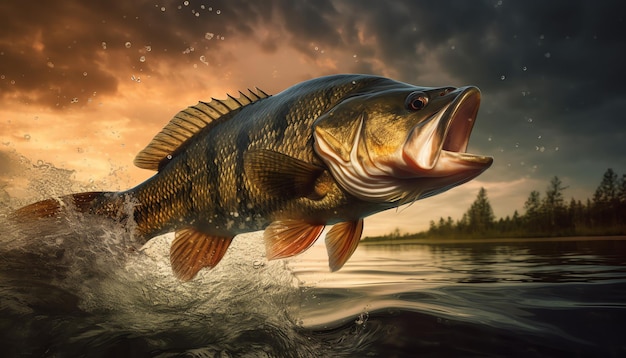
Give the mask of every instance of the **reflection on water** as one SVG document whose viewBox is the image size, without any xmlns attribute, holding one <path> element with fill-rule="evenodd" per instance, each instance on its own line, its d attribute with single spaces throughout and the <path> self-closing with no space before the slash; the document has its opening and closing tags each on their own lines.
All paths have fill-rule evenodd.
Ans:
<svg viewBox="0 0 626 358">
<path fill-rule="evenodd" d="M 16 229 L 4 222 L 0 250 L 0 348 L 4 356 L 98 356 L 303 357 L 508 356 L 531 357 L 556 356 L 625 356 L 626 346 L 621 334 L 626 317 L 626 240 L 551 240 L 508 242 L 491 241 L 377 246 L 360 246 L 342 271 L 329 273 L 325 247 L 316 245 L 303 255 L 286 261 L 266 262 L 260 233 L 238 237 L 222 262 L 214 270 L 201 272 L 198 278 L 183 285 L 170 273 L 168 253 L 171 236 L 159 237 L 140 250 L 129 243 L 125 232 L 79 216 L 53 227 L 42 226 Z"/>
<path fill-rule="evenodd" d="M 428 355 L 512 355 L 516 356 L 573 355 L 619 356 L 626 353 L 626 345 L 619 336 L 626 318 L 626 240 L 545 240 L 540 241 L 451 243 L 414 245 L 382 245 L 362 246 L 342 271 L 333 274 L 325 273 L 324 247 L 314 247 L 315 252 L 306 254 L 289 262 L 289 266 L 301 284 L 305 293 L 300 312 L 303 325 L 314 330 L 324 331 L 339 325 L 357 327 L 371 325 L 374 319 L 378 344 L 392 340 L 391 346 L 383 345 L 388 352 L 402 356 L 410 350 Z M 384 351 L 374 350 L 384 356 Z"/>
</svg>

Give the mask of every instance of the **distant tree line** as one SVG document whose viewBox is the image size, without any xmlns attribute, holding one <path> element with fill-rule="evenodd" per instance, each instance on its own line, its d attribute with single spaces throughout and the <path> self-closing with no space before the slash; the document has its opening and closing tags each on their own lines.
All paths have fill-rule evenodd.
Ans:
<svg viewBox="0 0 626 358">
<path fill-rule="evenodd" d="M 415 234 L 400 235 L 399 230 L 385 236 L 367 239 L 375 241 L 380 240 L 401 238 L 405 239 L 433 237 L 443 238 L 488 237 L 537 237 L 593 235 L 626 235 L 626 173 L 619 177 L 612 169 L 608 169 L 604 174 L 601 182 L 591 198 L 584 202 L 572 198 L 569 202 L 565 201 L 564 192 L 567 188 L 557 176 L 552 178 L 544 194 L 534 190 L 530 193 L 524 205 L 524 214 L 519 214 L 517 209 L 512 216 L 496 219 L 484 188 L 480 189 L 476 198 L 464 215 L 458 220 L 440 218 L 437 222 L 431 221 L 428 231 Z"/>
</svg>

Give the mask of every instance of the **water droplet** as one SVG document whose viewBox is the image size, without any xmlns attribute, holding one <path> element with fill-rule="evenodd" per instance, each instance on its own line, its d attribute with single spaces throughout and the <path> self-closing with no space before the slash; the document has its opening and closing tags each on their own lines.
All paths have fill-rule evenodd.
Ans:
<svg viewBox="0 0 626 358">
<path fill-rule="evenodd" d="M 131 42 L 128 42 L 128 40 L 125 44 L 126 49 L 127 48 L 130 48 L 132 46 Z"/>
<path fill-rule="evenodd" d="M 140 56 L 139 61 L 141 62 L 145 62 L 146 59 L 145 56 Z"/>
<path fill-rule="evenodd" d="M 15 80 L 11 80 L 10 83 L 12 85 L 14 85 L 16 83 Z"/>
<path fill-rule="evenodd" d="M 102 48 L 106 50 L 107 48 L 107 43 L 103 41 L 101 44 Z"/>
<path fill-rule="evenodd" d="M 523 71 L 527 71 L 527 67 L 525 66 L 521 69 L 523 69 Z"/>
<path fill-rule="evenodd" d="M 560 148 L 557 146 L 556 148 L 555 146 L 555 151 L 559 151 Z"/>
<path fill-rule="evenodd" d="M 205 56 L 203 54 L 201 57 L 200 55 L 200 60 L 203 64 L 208 65 L 208 62 Z"/>
<path fill-rule="evenodd" d="M 214 34 L 210 32 L 206 32 L 205 35 L 205 39 L 210 40 L 214 37 Z"/>
<path fill-rule="evenodd" d="M 150 45 L 146 45 L 145 48 L 146 52 L 151 52 L 152 49 Z"/>
<path fill-rule="evenodd" d="M 541 139 L 543 137 L 540 135 L 536 138 Z"/>
<path fill-rule="evenodd" d="M 183 2 L 184 7 L 185 6 L 188 6 L 189 4 L 189 0 L 188 2 L 187 0 Z"/>
<path fill-rule="evenodd" d="M 503 80 L 505 80 L 506 76 L 505 78 L 505 75 L 501 75 L 500 79 Z"/>
<path fill-rule="evenodd" d="M 30 140 L 31 138 L 32 137 L 28 134 L 26 134 L 23 136 L 25 140 Z"/>
<path fill-rule="evenodd" d="M 352 83 L 354 85 L 356 85 L 356 81 L 353 80 Z"/>
<path fill-rule="evenodd" d="M 221 10 L 217 9 L 219 10 L 216 10 L 216 14 L 219 15 L 221 14 Z"/>
<path fill-rule="evenodd" d="M 163 6 L 159 9 L 163 12 L 165 12 L 166 11 L 166 7 L 164 6 Z"/>
<path fill-rule="evenodd" d="M 492 136 L 489 136 L 488 139 L 489 142 L 493 141 L 492 140 Z"/>
<path fill-rule="evenodd" d="M 1 76 L 0 74 L 0 79 L 4 80 L 6 78 L 4 74 L 2 74 Z"/>
<path fill-rule="evenodd" d="M 75 97 L 69 102 L 74 103 L 78 103 L 78 101 L 79 101 L 77 97 Z"/>
<path fill-rule="evenodd" d="M 529 118 L 527 119 L 528 123 L 532 123 L 533 121 L 533 119 L 531 118 Z"/>
<path fill-rule="evenodd" d="M 453 45 L 449 48 L 452 50 L 455 50 L 456 49 L 455 45 Z"/>
<path fill-rule="evenodd" d="M 54 68 L 55 66 L 53 62 L 49 61 L 48 60 L 47 65 L 49 68 Z"/>
<path fill-rule="evenodd" d="M 199 11 L 198 13 L 197 11 L 194 15 L 197 17 L 201 16 L 200 15 Z"/>
<path fill-rule="evenodd" d="M 551 57 L 551 53 L 549 52 L 547 52 L 544 54 L 545 58 L 550 58 Z"/>
<path fill-rule="evenodd" d="M 168 154 L 167 157 L 168 160 L 171 160 L 172 159 L 172 155 L 170 154 Z"/>
<path fill-rule="evenodd" d="M 83 72 L 83 76 L 87 76 L 89 74 L 87 72 Z"/>
</svg>

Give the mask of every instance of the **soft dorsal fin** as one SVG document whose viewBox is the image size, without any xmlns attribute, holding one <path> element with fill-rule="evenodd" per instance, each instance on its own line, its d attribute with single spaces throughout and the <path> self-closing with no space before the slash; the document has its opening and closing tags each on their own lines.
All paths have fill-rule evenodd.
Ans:
<svg viewBox="0 0 626 358">
<path fill-rule="evenodd" d="M 363 226 L 363 219 L 358 219 L 360 220 L 340 223 L 333 226 L 326 236 L 326 245 L 329 258 L 329 266 L 332 272 L 339 270 L 347 261 L 351 257 L 359 243 L 362 234 Z"/>
<path fill-rule="evenodd" d="M 324 229 L 325 225 L 321 224 L 312 224 L 299 220 L 291 220 L 281 220 L 273 222 L 265 229 L 264 236 L 266 247 L 266 255 L 269 260 L 284 258 L 296 255 L 306 250 L 317 240 Z"/>
<path fill-rule="evenodd" d="M 176 277 L 183 281 L 188 281 L 195 277 L 199 270 L 205 267 L 212 268 L 217 265 L 224 255 L 234 237 L 225 237 L 215 236 L 201 232 L 192 228 L 176 231 L 175 238 L 170 249 L 170 262 L 174 273 Z"/>
<path fill-rule="evenodd" d="M 238 98 L 228 95 L 228 99 L 222 100 L 212 98 L 211 102 L 204 102 L 200 101 L 197 105 L 189 107 L 181 111 L 173 117 L 169 123 L 154 137 L 147 147 L 137 154 L 135 158 L 134 163 L 137 167 L 145 169 L 158 170 L 182 144 L 208 126 L 213 124 L 226 114 L 255 102 L 261 99 L 269 97 L 269 95 L 256 87 L 256 91 L 249 90 L 249 95 L 239 92 L 240 96 Z"/>
</svg>

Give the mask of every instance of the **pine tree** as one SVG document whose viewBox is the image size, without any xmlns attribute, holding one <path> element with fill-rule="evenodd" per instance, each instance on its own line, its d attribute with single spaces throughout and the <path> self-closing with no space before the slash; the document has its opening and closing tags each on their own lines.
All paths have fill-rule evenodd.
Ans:
<svg viewBox="0 0 626 358">
<path fill-rule="evenodd" d="M 563 190 L 567 189 L 567 187 L 563 187 L 560 179 L 556 176 L 551 180 L 546 192 L 546 197 L 544 202 L 548 210 L 554 210 L 557 208 L 562 208 L 564 204 L 563 194 Z"/>
<path fill-rule="evenodd" d="M 619 204 L 618 176 L 610 167 L 604 174 L 601 182 L 593 196 L 593 213 L 592 215 L 595 222 L 605 227 L 613 226 L 618 223 L 619 218 L 617 213 Z"/>
<path fill-rule="evenodd" d="M 626 204 L 626 173 L 623 173 L 619 183 L 618 198 L 619 202 L 623 204 Z"/>
<path fill-rule="evenodd" d="M 563 233 L 570 230 L 571 226 L 571 222 L 567 218 L 566 212 L 564 204 L 563 191 L 568 188 L 563 186 L 561 180 L 555 175 L 550 182 L 546 192 L 546 196 L 543 202 L 542 210 L 544 217 L 544 225 L 543 229 L 553 233 Z"/>
<path fill-rule="evenodd" d="M 487 197 L 487 194 L 485 189 L 481 187 L 476 199 L 467 212 L 468 226 L 470 233 L 479 234 L 483 234 L 492 228 L 495 218 L 492 208 Z"/>
<path fill-rule="evenodd" d="M 593 200 L 595 204 L 604 205 L 609 205 L 617 200 L 618 200 L 618 178 L 617 174 L 610 167 L 605 173 L 602 180 L 600 184 L 594 193 Z"/>
<path fill-rule="evenodd" d="M 525 231 L 531 233 L 535 233 L 541 231 L 541 201 L 540 194 L 537 190 L 533 190 L 524 204 L 525 214 L 523 218 L 526 225 Z"/>
</svg>

